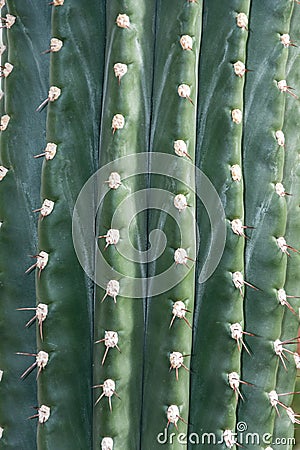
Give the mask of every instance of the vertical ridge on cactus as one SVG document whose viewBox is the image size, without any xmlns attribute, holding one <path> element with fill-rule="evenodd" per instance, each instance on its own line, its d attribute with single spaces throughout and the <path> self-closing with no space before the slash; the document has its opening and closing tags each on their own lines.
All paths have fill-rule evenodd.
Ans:
<svg viewBox="0 0 300 450">
<path fill-rule="evenodd" d="M 170 266 L 173 270 L 172 275 L 169 273 L 164 276 L 172 283 L 172 287 L 158 295 L 153 292 L 156 286 L 155 281 L 149 282 L 147 306 L 144 363 L 142 430 L 141 448 L 158 448 L 165 435 L 187 433 L 189 406 L 189 369 L 191 356 L 192 332 L 190 325 L 193 319 L 194 287 L 196 246 L 195 211 L 195 169 L 191 161 L 195 161 L 196 116 L 198 81 L 198 63 L 200 46 L 202 13 L 202 4 L 164 1 L 157 4 L 156 40 L 154 72 L 152 122 L 150 148 L 150 167 L 155 167 L 159 152 L 169 156 L 166 176 L 150 175 L 150 189 L 160 189 L 161 193 L 156 200 L 156 211 L 152 211 L 149 220 L 149 232 L 160 230 L 165 234 L 166 246 L 161 256 L 157 255 L 158 251 L 159 238 L 153 239 L 152 246 L 156 246 L 156 259 L 148 264 L 149 277 L 160 277 Z M 178 449 L 183 447 L 176 437 L 172 442 L 167 439 L 164 447 Z M 179 204 L 174 201 L 177 195 L 182 195 Z M 168 204 L 165 199 L 163 193 L 169 192 Z"/>
<path fill-rule="evenodd" d="M 251 326 L 251 332 L 256 335 L 247 341 L 253 357 L 244 353 L 242 360 L 242 376 L 254 384 L 255 388 L 243 386 L 243 394 L 246 400 L 239 405 L 238 420 L 247 423 L 249 433 L 257 433 L 261 436 L 265 433 L 272 434 L 276 412 L 270 402 L 268 394 L 275 388 L 278 367 L 281 362 L 279 356 L 275 354 L 274 343 L 281 335 L 283 308 L 278 307 L 277 290 L 283 287 L 285 283 L 287 255 L 278 247 L 277 239 L 284 236 L 287 218 L 286 197 L 278 196 L 274 188 L 276 183 L 283 182 L 284 148 L 277 143 L 275 132 L 283 129 L 286 95 L 277 89 L 276 80 L 286 79 L 286 68 L 288 51 L 279 40 L 279 33 L 288 33 L 293 6 L 292 2 L 280 1 L 275 5 L 271 2 L 253 2 L 250 17 L 251 28 L 261 31 L 249 36 L 247 65 L 253 69 L 253 73 L 247 79 L 245 89 L 245 127 L 243 155 L 243 161 L 245 181 L 245 213 L 246 221 L 256 228 L 251 240 L 246 242 L 246 276 L 261 290 L 257 291 L 246 288 L 244 315 L 246 326 Z M 272 8 L 272 22 L 265 26 L 265 19 Z M 262 449 L 261 443 L 255 442 L 252 450 Z"/>
<path fill-rule="evenodd" d="M 45 405 L 52 410 L 47 422 L 38 424 L 37 441 L 39 449 L 90 449 L 92 440 L 92 345 L 93 289 L 77 259 L 72 240 L 72 217 L 75 201 L 84 184 L 97 168 L 100 114 L 100 99 L 102 94 L 104 29 L 103 6 L 96 1 L 92 1 L 87 4 L 83 15 L 79 14 L 83 3 L 78 0 L 73 0 L 52 8 L 52 30 L 41 50 L 46 49 L 52 35 L 64 42 L 60 52 L 51 52 L 42 57 L 50 60 L 50 79 L 40 99 L 46 98 L 49 86 L 57 86 L 62 94 L 54 101 L 49 101 L 47 105 L 47 142 L 57 145 L 55 159 L 43 159 L 41 197 L 36 207 L 43 203 L 45 199 L 55 203 L 51 214 L 39 220 L 39 245 L 49 256 L 48 263 L 37 282 L 37 297 L 48 306 L 48 314 L 43 326 L 43 341 L 38 332 L 38 349 L 49 353 L 49 362 L 38 378 L 38 405 Z"/>
<path fill-rule="evenodd" d="M 298 123 L 300 115 L 300 110 L 299 103 L 293 98 L 288 97 L 286 101 L 284 126 L 283 127 L 286 137 L 285 168 L 284 166 L 283 178 L 286 188 L 292 195 L 287 200 L 287 224 L 285 236 L 287 241 L 299 245 L 299 230 L 300 219 L 299 212 L 300 194 L 300 178 L 299 165 L 296 164 L 297 158 L 299 161 L 299 142 Z M 287 298 L 295 312 L 295 315 L 284 305 L 284 315 L 280 340 L 283 341 L 297 337 L 299 326 L 299 298 Z M 279 393 L 287 393 L 296 391 L 295 384 L 297 369 L 293 355 L 288 355 L 288 362 L 286 360 L 287 372 L 281 364 L 278 369 L 276 384 L 276 391 Z M 284 288 L 287 294 L 291 296 L 300 296 L 300 286 L 299 269 L 300 259 L 298 254 L 294 254 L 287 262 L 286 278 Z M 294 438 L 294 425 L 282 407 L 278 406 L 280 417 L 276 416 L 275 420 L 273 436 L 273 442 L 283 437 L 290 438 Z M 298 69 L 300 60 L 298 52 L 290 46 L 287 67 L 287 78 L 292 86 L 299 86 L 300 79 Z M 300 41 L 300 36 L 298 26 L 300 15 L 300 8 L 295 6 L 293 12 L 290 29 L 290 33 L 294 41 Z M 288 407 L 292 406 L 293 395 L 280 397 L 280 401 Z M 293 344 L 288 346 L 289 350 L 297 352 L 297 345 Z M 282 445 L 273 444 L 274 450 L 281 450 Z M 290 450 L 292 445 L 285 447 Z M 278 308 L 283 308 L 280 304 Z M 295 394 L 297 398 L 300 394 Z"/>
<path fill-rule="evenodd" d="M 142 411 L 142 390 L 144 327 L 144 311 L 143 298 L 146 294 L 146 281 L 141 281 L 147 276 L 145 267 L 138 252 L 146 252 L 146 215 L 143 211 L 136 216 L 139 204 L 146 205 L 146 198 L 140 197 L 140 202 L 136 196 L 138 190 L 145 189 L 147 175 L 139 173 L 147 167 L 147 161 L 138 164 L 137 156 L 141 152 L 148 152 L 152 80 L 152 68 L 154 37 L 152 26 L 155 2 L 130 0 L 117 2 L 107 2 L 105 14 L 106 20 L 105 76 L 104 80 L 99 154 L 101 171 L 107 167 L 106 184 L 97 187 L 100 192 L 106 194 L 99 208 L 96 228 L 99 236 L 105 236 L 98 239 L 98 247 L 103 259 L 96 262 L 96 272 L 100 274 L 104 284 L 96 289 L 94 341 L 102 340 L 108 330 L 117 333 L 120 352 L 110 349 L 104 361 L 105 345 L 98 343 L 94 346 L 94 365 L 93 386 L 102 385 L 108 379 L 115 383 L 115 390 L 119 397 L 106 395 L 112 393 L 95 389 L 94 404 L 94 450 L 99 449 L 101 443 L 107 438 L 111 439 L 115 448 L 138 449 L 140 444 L 140 423 Z M 114 242 L 109 240 L 113 230 L 118 231 L 118 239 Z M 140 280 L 144 286 L 141 293 L 137 295 L 136 285 Z M 112 169 L 108 169 L 108 164 L 112 164 Z"/>
<path fill-rule="evenodd" d="M 0 420 L 1 434 L 0 447 L 4 449 L 15 449 L 34 450 L 36 446 L 36 424 L 25 419 L 32 413 L 32 408 L 37 401 L 36 377 L 31 374 L 25 380 L 20 379 L 29 362 L 15 354 L 19 352 L 36 352 L 36 344 L 35 327 L 26 330 L 25 324 L 31 318 L 30 313 L 17 311 L 17 308 L 34 307 L 36 302 L 35 283 L 34 276 L 25 275 L 25 271 L 30 263 L 30 255 L 37 251 L 37 217 L 31 212 L 39 202 L 40 176 L 33 155 L 36 148 L 43 145 L 45 137 L 44 133 L 46 118 L 43 112 L 39 118 L 34 115 L 35 104 L 47 85 L 49 66 L 39 54 L 45 44 L 50 27 L 49 9 L 47 5 L 31 5 L 29 14 L 27 2 L 8 0 L 1 12 L 1 18 L 9 14 L 16 19 L 13 27 L 1 30 L 5 46 L 5 51 L 2 56 L 4 60 L 9 60 L 14 66 L 14 70 L 2 84 L 4 94 L 1 99 L 1 114 L 11 118 L 7 128 L 1 128 L 1 139 L 0 164 L 9 170 L 0 182 L 0 298 L 0 326 L 1 330 L 0 349 L 0 368 L 1 372 L 0 391 Z"/>
<path fill-rule="evenodd" d="M 251 1 L 235 1 L 233 2 L 214 2 L 205 10 L 200 61 L 199 89 L 199 106 L 197 138 L 197 166 L 210 178 L 220 197 L 225 210 L 227 226 L 227 235 L 225 247 L 220 263 L 213 275 L 203 284 L 197 286 L 196 299 L 196 310 L 194 322 L 193 351 L 191 383 L 190 433 L 202 430 L 206 433 L 214 433 L 219 442 L 223 439 L 229 445 L 235 448 L 233 435 L 227 434 L 228 430 L 235 431 L 237 401 L 241 397 L 238 378 L 241 374 L 241 350 L 232 336 L 230 327 L 237 323 L 243 328 L 244 257 L 245 235 L 253 235 L 244 228 L 244 213 L 242 155 L 244 95 L 245 74 L 239 78 L 234 72 L 234 64 L 238 61 L 246 61 L 246 50 L 248 31 L 237 23 L 238 13 L 248 17 Z M 199 266 L 207 256 L 209 244 L 205 237 L 210 227 L 203 205 L 198 205 L 198 220 L 200 224 L 200 247 Z M 226 17 L 226 21 L 216 35 L 214 24 L 222 21 L 222 17 Z M 211 448 L 211 443 L 204 439 L 201 446 L 205 449 Z M 236 383 L 229 383 L 236 371 Z M 224 444 L 219 443 L 216 448 L 224 448 Z M 226 49 L 223 43 L 227 40 Z M 207 95 L 209 91 L 213 97 Z M 208 414 L 202 413 L 209 410 Z"/>
</svg>

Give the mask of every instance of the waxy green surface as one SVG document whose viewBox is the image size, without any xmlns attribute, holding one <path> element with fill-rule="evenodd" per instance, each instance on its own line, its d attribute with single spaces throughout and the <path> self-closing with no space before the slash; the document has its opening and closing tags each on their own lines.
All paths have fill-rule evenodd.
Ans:
<svg viewBox="0 0 300 450">
<path fill-rule="evenodd" d="M 241 373 L 240 362 L 241 355 L 236 341 L 231 337 L 230 324 L 239 323 L 243 328 L 243 297 L 232 281 L 232 274 L 237 271 L 244 273 L 244 251 L 245 237 L 232 233 L 231 220 L 240 219 L 244 225 L 244 201 L 243 178 L 239 181 L 233 181 L 231 174 L 231 166 L 237 164 L 242 168 L 242 151 L 243 123 L 238 124 L 233 122 L 231 114 L 232 110 L 237 109 L 244 111 L 244 83 L 249 74 L 239 77 L 234 73 L 233 64 L 240 60 L 246 65 L 248 31 L 237 26 L 237 13 L 245 13 L 248 17 L 251 1 L 222 2 L 214 2 L 206 9 L 204 3 L 203 34 L 200 61 L 199 84 L 199 103 L 197 135 L 197 165 L 209 178 L 218 192 L 225 211 L 227 230 L 226 244 L 220 263 L 213 275 L 203 284 L 197 284 L 193 342 L 193 354 L 191 380 L 191 404 L 189 422 L 189 433 L 197 433 L 204 449 L 212 448 L 208 438 L 201 440 L 204 433 L 213 433 L 218 441 L 217 448 L 224 448 L 224 443 L 220 443 L 225 429 L 234 430 L 236 421 L 237 394 L 229 387 L 228 374 L 234 372 Z M 198 202 L 198 221 L 200 225 L 200 251 L 198 261 L 200 270 L 207 256 L 209 244 L 210 225 L 204 206 Z M 214 24 L 221 22 L 223 17 L 224 22 L 216 35 Z M 247 236 L 252 231 L 243 230 Z"/>
<path fill-rule="evenodd" d="M 50 82 L 43 92 L 40 101 L 47 97 L 49 86 L 58 86 L 61 90 L 61 96 L 54 102 L 49 102 L 47 106 L 47 142 L 57 143 L 57 153 L 54 159 L 43 163 L 42 178 L 41 202 L 46 198 L 55 202 L 53 212 L 39 223 L 39 249 L 49 253 L 49 261 L 37 282 L 38 299 L 48 305 L 49 313 L 44 325 L 44 340 L 39 342 L 38 348 L 49 353 L 49 363 L 38 379 L 38 393 L 39 405 L 44 404 L 52 408 L 49 420 L 38 429 L 38 449 L 92 449 L 92 422 L 93 414 L 92 391 L 93 315 L 93 289 L 77 259 L 72 242 L 72 217 L 74 204 L 79 193 L 84 184 L 97 168 L 99 133 L 103 72 L 104 24 L 103 6 L 96 1 L 92 1 L 85 5 L 84 14 L 80 14 L 82 2 L 76 0 L 57 7 L 53 6 L 51 36 L 61 39 L 64 45 L 58 53 L 51 53 Z"/>
<path fill-rule="evenodd" d="M 28 2 L 8 0 L 6 7 L 0 12 L 3 18 L 8 12 L 16 17 L 16 22 L 9 30 L 3 29 L 3 39 L 6 49 L 2 56 L 2 62 L 10 62 L 15 68 L 3 82 L 4 95 L 1 101 L 1 114 L 9 114 L 10 120 L 7 129 L 1 132 L 1 164 L 10 170 L 0 183 L 0 219 L 1 223 L 0 236 L 0 326 L 1 330 L 0 349 L 0 368 L 3 372 L 0 388 L 0 427 L 4 429 L 0 445 L 1 449 L 14 449 L 34 450 L 36 446 L 36 420 L 26 420 L 37 412 L 33 408 L 37 402 L 35 371 L 21 381 L 20 376 L 35 360 L 31 357 L 16 355 L 16 352 L 36 353 L 35 325 L 26 330 L 25 324 L 36 312 L 15 311 L 18 308 L 35 307 L 36 303 L 35 282 L 33 274 L 25 274 L 26 269 L 36 262 L 29 257 L 37 253 L 37 232 L 38 214 L 31 211 L 39 207 L 40 175 L 40 163 L 32 157 L 44 147 L 46 116 L 44 112 L 39 115 L 35 113 L 40 97 L 47 90 L 49 65 L 42 52 L 49 47 L 48 34 L 50 27 L 50 7 L 45 3 L 38 5 L 30 1 L 30 14 Z"/>
<path fill-rule="evenodd" d="M 254 1 L 251 8 L 250 27 L 253 31 L 249 38 L 247 64 L 253 71 L 246 81 L 245 98 L 244 141 L 243 162 L 245 186 L 245 222 L 255 228 L 250 240 L 246 242 L 245 260 L 246 264 L 245 279 L 258 287 L 259 292 L 247 287 L 245 295 L 245 327 L 256 335 L 246 340 L 253 357 L 244 353 L 242 360 L 242 377 L 255 386 L 243 386 L 242 391 L 246 401 L 239 403 L 238 420 L 247 423 L 249 433 L 258 433 L 261 443 L 253 443 L 253 450 L 265 448 L 262 437 L 266 433 L 272 433 L 276 411 L 271 406 L 268 395 L 276 386 L 276 375 L 280 361 L 274 350 L 274 341 L 280 337 L 284 309 L 278 307 L 277 290 L 285 285 L 287 256 L 278 247 L 276 239 L 285 235 L 287 215 L 286 198 L 278 196 L 275 190 L 275 184 L 282 181 L 284 164 L 284 148 L 279 146 L 275 137 L 275 132 L 282 129 L 284 121 L 286 94 L 279 91 L 277 82 L 286 78 L 286 67 L 288 51 L 280 41 L 280 35 L 289 32 L 291 15 L 293 7 L 293 2 L 280 1 L 276 3 Z M 272 20 L 266 28 L 265 17 L 269 17 L 272 9 Z"/>
</svg>

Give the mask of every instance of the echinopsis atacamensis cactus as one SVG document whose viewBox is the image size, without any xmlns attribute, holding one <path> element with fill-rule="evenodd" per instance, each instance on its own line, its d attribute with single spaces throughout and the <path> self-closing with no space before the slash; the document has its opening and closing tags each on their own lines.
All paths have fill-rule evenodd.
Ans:
<svg viewBox="0 0 300 450">
<path fill-rule="evenodd" d="M 300 285 L 300 217 L 299 120 L 300 116 L 299 35 L 300 5 L 293 0 L 189 0 L 172 1 L 71 0 L 39 1 L 2 0 L 1 88 L 0 235 L 0 449 L 90 450 L 180 449 L 239 448 L 278 450 L 298 448 L 293 439 L 300 417 L 293 404 L 296 376 L 300 361 L 297 351 Z"/>
</svg>

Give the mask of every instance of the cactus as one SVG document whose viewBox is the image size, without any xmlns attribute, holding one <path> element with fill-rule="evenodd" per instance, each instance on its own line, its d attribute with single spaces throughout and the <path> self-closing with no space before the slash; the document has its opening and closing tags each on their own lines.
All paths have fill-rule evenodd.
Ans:
<svg viewBox="0 0 300 450">
<path fill-rule="evenodd" d="M 299 2 L 290 0 L 267 1 L 253 0 L 101 1 L 58 0 L 36 4 L 0 0 L 3 44 L 1 48 L 1 93 L 0 241 L 1 247 L 0 448 L 40 450 L 152 449 L 233 448 L 292 450 L 295 425 L 300 423 L 295 386 L 300 357 L 297 351 L 299 319 L 299 141 L 298 124 L 300 83 L 296 68 L 299 61 Z"/>
</svg>

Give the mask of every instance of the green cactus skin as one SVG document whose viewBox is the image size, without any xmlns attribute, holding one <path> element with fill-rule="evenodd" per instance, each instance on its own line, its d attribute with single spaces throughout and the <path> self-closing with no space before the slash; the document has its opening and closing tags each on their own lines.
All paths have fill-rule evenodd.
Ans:
<svg viewBox="0 0 300 450">
<path fill-rule="evenodd" d="M 245 184 L 245 216 L 247 222 L 256 228 L 251 240 L 247 241 L 245 254 L 246 268 L 246 277 L 261 290 L 257 292 L 247 288 L 244 313 L 246 325 L 256 336 L 247 341 L 253 357 L 244 354 L 242 359 L 243 377 L 255 385 L 242 387 L 246 402 L 240 402 L 238 420 L 247 423 L 249 433 L 257 433 L 261 439 L 265 432 L 272 434 L 276 412 L 272 408 L 268 394 L 276 387 L 276 377 L 278 366 L 282 364 L 274 350 L 274 341 L 280 339 L 283 308 L 278 307 L 277 290 L 284 286 L 286 271 L 287 255 L 282 252 L 277 244 L 276 239 L 285 235 L 287 213 L 286 198 L 278 196 L 275 190 L 275 184 L 282 181 L 284 161 L 284 148 L 278 144 L 274 133 L 283 127 L 286 93 L 280 92 L 275 82 L 286 78 L 286 67 L 288 51 L 280 41 L 280 35 L 289 32 L 291 14 L 293 7 L 293 2 L 280 1 L 275 5 L 271 2 L 253 2 L 251 10 L 251 29 L 256 30 L 249 38 L 247 65 L 253 70 L 253 77 L 248 77 L 245 92 L 245 119 L 244 152 L 243 156 Z M 265 448 L 261 441 L 252 443 L 253 450 Z M 272 14 L 272 21 L 266 26 L 264 19 Z M 259 186 L 261 182 L 261 188 L 253 188 L 255 184 Z M 257 52 L 258 44 L 261 49 Z"/>
<path fill-rule="evenodd" d="M 49 406 L 51 414 L 47 422 L 38 426 L 38 449 L 90 449 L 92 440 L 92 326 L 93 290 L 77 260 L 72 241 L 72 214 L 75 201 L 84 183 L 96 171 L 99 138 L 100 106 L 103 66 L 103 39 L 104 35 L 103 8 L 97 1 L 92 1 L 85 5 L 84 14 L 80 14 L 83 2 L 74 0 L 58 7 L 53 6 L 51 38 L 55 37 L 63 41 L 63 46 L 59 52 L 51 53 L 50 76 L 50 85 L 61 88 L 61 97 L 47 105 L 47 142 L 57 144 L 57 153 L 53 159 L 43 163 L 42 177 L 41 202 L 48 199 L 54 202 L 54 208 L 51 214 L 39 221 L 39 249 L 49 253 L 48 263 L 37 280 L 37 289 L 38 299 L 48 305 L 49 311 L 44 326 L 44 342 L 38 337 L 38 349 L 49 353 L 48 365 L 38 379 L 38 393 L 39 405 Z M 47 97 L 48 85 L 40 99 Z"/>
<path fill-rule="evenodd" d="M 193 352 L 191 382 L 190 435 L 197 432 L 200 437 L 204 433 L 213 433 L 220 442 L 225 430 L 234 430 L 236 421 L 237 393 L 230 387 L 228 375 L 235 371 L 242 379 L 240 364 L 241 354 L 236 341 L 231 335 L 230 325 L 237 323 L 243 327 L 243 298 L 239 289 L 234 286 L 232 278 L 233 273 L 238 271 L 244 274 L 244 249 L 245 237 L 234 233 L 231 227 L 231 220 L 240 219 L 244 226 L 243 178 L 234 181 L 231 171 L 233 165 L 242 166 L 242 144 L 243 122 L 235 123 L 232 116 L 232 111 L 237 109 L 243 112 L 244 80 L 246 76 L 240 77 L 235 74 L 233 65 L 239 60 L 245 64 L 248 30 L 237 26 L 237 17 L 239 13 L 249 14 L 250 1 L 235 1 L 233 2 L 212 2 L 206 10 L 204 5 L 204 24 L 201 50 L 199 79 L 200 85 L 198 122 L 197 165 L 211 180 L 219 194 L 224 207 L 228 226 L 226 244 L 219 266 L 211 277 L 202 285 L 197 286 L 197 303 L 194 321 Z M 199 205 L 198 221 L 200 225 L 200 243 L 202 238 L 204 245 L 200 246 L 200 266 L 205 259 L 209 242 L 204 238 L 211 230 L 203 206 Z M 212 444 L 204 436 L 201 449 L 211 448 Z M 221 22 L 224 17 L 224 23 L 216 35 L 214 24 Z M 218 443 L 215 448 L 224 448 L 225 444 Z M 247 235 L 251 233 L 246 230 L 241 231 Z M 227 40 L 227 45 L 224 51 L 224 44 Z M 206 94 L 212 91 L 212 97 Z"/>
<path fill-rule="evenodd" d="M 106 331 L 113 331 L 118 333 L 120 353 L 116 348 L 110 348 L 102 366 L 105 351 L 105 343 L 94 344 L 94 386 L 101 385 L 106 379 L 114 380 L 119 400 L 114 394 L 111 399 L 112 411 L 110 411 L 108 399 L 105 395 L 94 407 L 94 450 L 99 449 L 103 438 L 110 437 L 114 443 L 114 448 L 138 449 L 140 445 L 140 422 L 142 403 L 142 382 L 144 331 L 144 308 L 142 299 L 130 298 L 135 289 L 135 278 L 146 277 L 144 266 L 133 261 L 133 254 L 128 241 L 127 228 L 130 224 L 129 235 L 133 246 L 139 251 L 146 250 L 146 217 L 143 213 L 130 223 L 137 207 L 133 199 L 129 208 L 118 214 L 117 209 L 122 201 L 127 199 L 138 190 L 146 187 L 146 176 L 126 178 L 129 169 L 134 171 L 132 167 L 128 167 L 125 160 L 121 167 L 118 162 L 114 162 L 115 172 L 120 173 L 122 185 L 112 190 L 109 185 L 100 187 L 108 191 L 99 211 L 98 235 L 105 236 L 107 231 L 112 228 L 112 217 L 116 213 L 116 220 L 114 228 L 120 232 L 120 241 L 115 245 L 109 245 L 104 253 L 105 239 L 99 239 L 99 249 L 112 268 L 111 275 L 105 275 L 105 285 L 111 280 L 120 282 L 120 292 L 115 301 L 109 295 L 102 301 L 106 292 L 103 288 L 96 289 L 95 306 L 95 324 L 94 341 L 103 339 Z M 137 5 L 134 0 L 124 2 L 107 2 L 106 15 L 107 40 L 106 45 L 104 91 L 101 126 L 100 163 L 101 168 L 120 157 L 147 151 L 149 140 L 152 77 L 151 79 L 154 40 L 152 21 L 154 14 L 154 2 L 142 1 Z M 127 72 L 120 78 L 113 73 L 115 63 L 127 64 Z M 129 16 L 129 28 L 122 28 L 116 23 L 119 14 Z M 124 118 L 124 127 L 114 130 L 113 117 L 120 113 Z M 94 391 L 95 404 L 102 393 L 101 386 Z M 96 270 L 101 272 L 102 268 L 97 265 Z M 115 271 L 123 274 L 114 276 Z M 107 181 L 111 171 L 107 171 Z M 146 284 L 144 290 L 146 296 Z"/>
<path fill-rule="evenodd" d="M 181 183 L 178 179 L 156 175 L 151 176 L 150 187 L 170 192 L 174 195 L 185 194 L 190 209 L 180 211 L 172 205 L 177 223 L 165 212 L 163 207 L 158 211 L 152 211 L 149 220 L 149 231 L 159 229 L 164 232 L 167 240 L 166 248 L 162 255 L 152 263 L 148 264 L 150 277 L 157 275 L 174 265 L 175 250 L 181 248 L 185 250 L 190 258 L 195 259 L 196 236 L 194 212 L 195 204 L 194 166 L 187 163 L 187 156 L 176 156 L 174 152 L 174 141 L 179 140 L 186 142 L 188 153 L 193 162 L 195 158 L 195 132 L 198 77 L 197 71 L 200 45 L 202 14 L 202 2 L 194 3 L 180 2 L 176 5 L 172 2 L 158 2 L 156 16 L 157 43 L 156 48 L 154 72 L 152 129 L 150 149 L 155 157 L 156 152 L 163 152 L 173 156 L 171 172 L 185 178 L 187 184 Z M 186 307 L 191 313 L 186 313 L 186 318 L 191 324 L 193 319 L 194 285 L 195 270 L 193 261 L 187 260 L 187 267 L 181 263 L 175 268 L 180 278 L 184 273 L 184 278 L 170 290 L 159 295 L 153 295 L 151 283 L 148 290 L 146 325 L 146 338 L 144 354 L 144 381 L 142 435 L 141 448 L 158 449 L 165 440 L 165 430 L 168 422 L 167 411 L 169 406 L 176 405 L 179 409 L 179 413 L 185 422 L 178 420 L 178 433 L 173 423 L 169 424 L 167 434 L 186 433 L 189 407 L 189 372 L 182 367 L 178 368 L 178 382 L 175 369 L 170 370 L 170 353 L 179 352 L 183 355 L 189 355 L 183 359 L 184 365 L 189 369 L 192 340 L 192 331 L 184 320 L 175 318 L 170 328 L 173 306 L 176 301 L 183 301 Z M 190 100 L 179 96 L 178 87 L 182 84 L 186 84 L 191 88 Z M 186 447 L 174 437 L 165 444 L 163 448 L 181 449 Z M 183 49 L 180 42 L 181 37 L 186 35 L 192 37 L 192 49 Z"/>
<path fill-rule="evenodd" d="M 9 61 L 14 67 L 12 72 L 4 81 L 4 96 L 1 100 L 1 114 L 9 114 L 10 120 L 7 129 L 1 132 L 1 164 L 9 170 L 0 183 L 0 219 L 1 223 L 0 234 L 1 255 L 0 260 L 0 297 L 0 326 L 1 330 L 0 349 L 0 368 L 3 372 L 0 384 L 0 427 L 4 430 L 0 443 L 1 449 L 11 449 L 34 450 L 36 446 L 36 424 L 34 420 L 26 420 L 36 412 L 32 407 L 37 404 L 35 374 L 30 374 L 22 381 L 19 376 L 33 363 L 32 358 L 16 355 L 16 352 L 25 352 L 36 353 L 35 327 L 25 328 L 26 322 L 34 315 L 33 311 L 25 312 L 17 311 L 16 308 L 35 307 L 36 299 L 34 277 L 25 275 L 25 271 L 32 262 L 29 255 L 35 254 L 37 247 L 37 214 L 32 212 L 39 204 L 40 178 L 37 162 L 33 159 L 34 152 L 43 147 L 45 140 L 45 131 L 46 116 L 43 112 L 39 117 L 34 114 L 35 106 L 48 83 L 49 66 L 41 53 L 48 45 L 48 34 L 50 27 L 50 12 L 47 4 L 39 5 L 31 4 L 29 9 L 28 3 L 8 0 L 7 5 L 0 13 L 3 18 L 8 12 L 17 18 L 15 23 L 9 30 L 3 29 L 3 39 L 7 48 L 2 57 L 3 62 Z"/>
<path fill-rule="evenodd" d="M 286 142 L 285 163 L 283 181 L 287 191 L 292 194 L 287 200 L 287 225 L 285 234 L 287 242 L 291 242 L 292 244 L 299 245 L 300 219 L 299 213 L 300 193 L 300 173 L 298 165 L 300 144 L 298 129 L 298 122 L 300 115 L 300 107 L 293 97 L 286 98 L 285 120 L 283 129 L 286 137 Z M 294 426 L 285 412 L 284 409 L 278 406 L 281 416 L 275 418 L 272 446 L 274 450 L 290 450 L 292 447 L 291 442 L 286 444 L 276 444 L 276 439 L 287 438 L 294 438 Z M 279 393 L 286 393 L 295 391 L 296 369 L 294 360 L 292 355 L 287 355 L 289 361 L 286 361 L 288 371 L 286 371 L 282 365 L 279 366 L 277 376 L 276 391 Z M 287 299 L 295 311 L 296 315 L 294 315 L 286 308 L 284 312 L 284 318 L 282 324 L 282 331 L 280 340 L 283 341 L 296 337 L 298 333 L 299 323 L 298 315 L 299 311 L 299 299 L 289 298 Z M 300 258 L 299 254 L 295 254 L 288 259 L 287 266 L 286 279 L 284 289 L 288 295 L 296 296 L 300 296 L 300 281 L 299 266 Z M 300 86 L 300 79 L 298 71 L 300 58 L 299 53 L 294 47 L 290 47 L 289 52 L 289 57 L 287 65 L 287 77 L 289 84 L 298 90 Z M 299 43 L 300 37 L 298 26 L 300 18 L 300 8 L 295 5 L 293 12 L 291 23 L 290 32 L 291 39 Z M 279 397 L 280 401 L 289 407 L 291 406 L 298 414 L 299 410 L 292 405 L 293 395 L 288 396 Z M 297 351 L 296 345 L 288 345 L 287 348 L 292 351 Z M 299 397 L 298 393 L 295 397 Z"/>
</svg>

